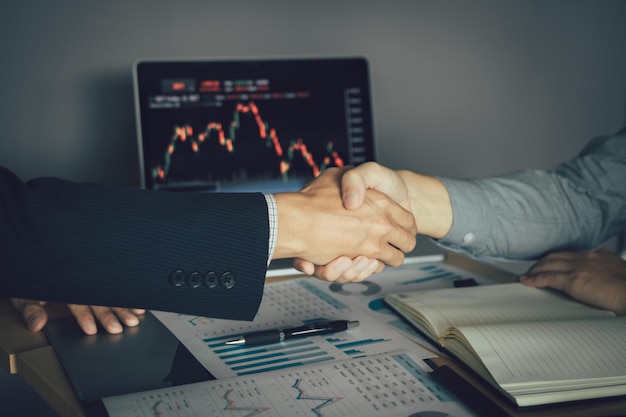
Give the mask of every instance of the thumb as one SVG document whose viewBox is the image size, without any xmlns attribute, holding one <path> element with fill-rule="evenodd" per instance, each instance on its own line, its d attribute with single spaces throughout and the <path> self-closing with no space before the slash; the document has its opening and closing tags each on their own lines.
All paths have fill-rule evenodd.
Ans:
<svg viewBox="0 0 626 417">
<path fill-rule="evenodd" d="M 377 164 L 373 162 L 367 162 L 356 168 L 350 169 L 343 174 L 341 180 L 341 188 L 343 204 L 346 209 L 356 209 L 362 205 L 365 195 L 366 188 L 373 188 L 371 184 L 375 181 Z"/>
</svg>

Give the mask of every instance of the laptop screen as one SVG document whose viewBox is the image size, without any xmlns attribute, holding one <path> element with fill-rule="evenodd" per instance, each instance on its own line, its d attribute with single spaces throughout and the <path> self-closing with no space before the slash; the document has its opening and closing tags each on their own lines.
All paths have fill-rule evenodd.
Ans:
<svg viewBox="0 0 626 417">
<path fill-rule="evenodd" d="M 142 187 L 146 188 L 181 191 L 259 191 L 272 193 L 298 190 L 327 167 L 353 165 L 375 159 L 368 67 L 365 58 L 310 58 L 304 59 L 178 60 L 141 60 L 134 65 L 134 78 Z"/>
</svg>

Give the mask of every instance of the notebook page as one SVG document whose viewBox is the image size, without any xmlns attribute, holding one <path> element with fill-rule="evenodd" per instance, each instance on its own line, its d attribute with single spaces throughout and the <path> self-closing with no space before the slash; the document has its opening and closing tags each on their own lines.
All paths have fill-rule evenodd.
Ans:
<svg viewBox="0 0 626 417">
<path fill-rule="evenodd" d="M 488 370 L 497 382 L 504 388 L 509 390 L 517 388 L 523 391 L 529 388 L 530 382 L 543 381 L 541 390 L 561 382 L 563 386 L 579 386 L 585 380 L 592 385 L 594 378 L 614 378 L 621 381 L 623 386 L 626 382 L 626 316 L 621 317 L 527 323 L 518 323 L 506 325 L 494 325 L 458 328 L 480 357 Z M 566 384 L 569 379 L 572 383 Z"/>
<path fill-rule="evenodd" d="M 590 317 L 602 317 L 615 316 L 611 312 L 595 309 L 574 301 L 554 291 L 529 287 L 519 283 L 478 286 L 398 293 L 388 296 L 388 301 L 393 305 L 401 304 L 425 317 L 431 324 L 440 336 L 451 326 L 505 323 L 568 319 Z"/>
</svg>

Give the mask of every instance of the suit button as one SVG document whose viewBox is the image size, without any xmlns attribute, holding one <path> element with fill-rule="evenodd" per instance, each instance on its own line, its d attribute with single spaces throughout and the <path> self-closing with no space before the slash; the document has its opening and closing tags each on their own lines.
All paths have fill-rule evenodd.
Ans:
<svg viewBox="0 0 626 417">
<path fill-rule="evenodd" d="M 196 272 L 191 273 L 187 278 L 187 284 L 193 288 L 198 288 L 202 283 L 203 279 L 201 273 L 200 273 L 196 271 Z"/>
<path fill-rule="evenodd" d="M 228 289 L 232 288 L 235 284 L 235 278 L 233 274 L 229 272 L 223 273 L 219 280 L 221 285 L 225 288 Z"/>
<path fill-rule="evenodd" d="M 204 276 L 204 283 L 207 287 L 212 288 L 216 287 L 218 284 L 218 279 L 219 281 L 218 275 L 214 272 L 207 272 Z"/>
<path fill-rule="evenodd" d="M 173 271 L 169 276 L 169 280 L 172 285 L 176 287 L 182 286 L 185 283 L 186 275 L 184 271 L 180 269 Z"/>
</svg>

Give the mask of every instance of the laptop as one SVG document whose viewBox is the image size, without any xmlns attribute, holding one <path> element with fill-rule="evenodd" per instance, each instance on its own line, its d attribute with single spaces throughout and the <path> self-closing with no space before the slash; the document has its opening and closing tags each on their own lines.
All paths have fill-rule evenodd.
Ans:
<svg viewBox="0 0 626 417">
<path fill-rule="evenodd" d="M 140 60 L 134 66 L 134 81 L 139 161 L 141 186 L 148 189 L 189 192 L 261 192 L 272 193 L 297 191 L 328 167 L 359 164 L 376 159 L 373 129 L 368 62 L 362 57 L 319 58 Z M 271 261 L 267 276 L 297 274 L 289 259 Z"/>
<path fill-rule="evenodd" d="M 263 192 L 272 193 L 297 191 L 328 167 L 360 164 L 376 160 L 368 66 L 366 59 L 359 57 L 322 58 L 140 60 L 133 67 L 141 187 L 148 189 L 178 192 Z M 81 402 L 91 416 L 105 415 L 100 398 L 107 396 L 199 381 L 213 378 L 164 326 L 149 311 L 138 328 L 128 329 L 121 335 L 107 335 L 101 328 L 97 336 L 84 336 L 71 317 L 49 322 L 46 332 L 64 366 Z M 269 265 L 268 276 L 295 274 L 291 260 L 276 260 Z"/>
<path fill-rule="evenodd" d="M 177 192 L 276 192 L 297 191 L 327 167 L 358 164 L 375 159 L 368 67 L 364 58 L 306 58 L 302 59 L 156 60 L 140 60 L 133 66 L 141 186 L 147 189 Z M 184 384 L 214 378 L 151 313 L 147 312 L 140 325 L 119 335 L 109 335 L 102 329 L 94 336 L 84 335 L 72 317 L 49 320 L 46 333 L 62 363 L 81 403 L 90 416 L 106 415 L 100 401 L 102 397 Z M 295 273 L 290 259 L 271 262 L 269 275 Z"/>
</svg>

